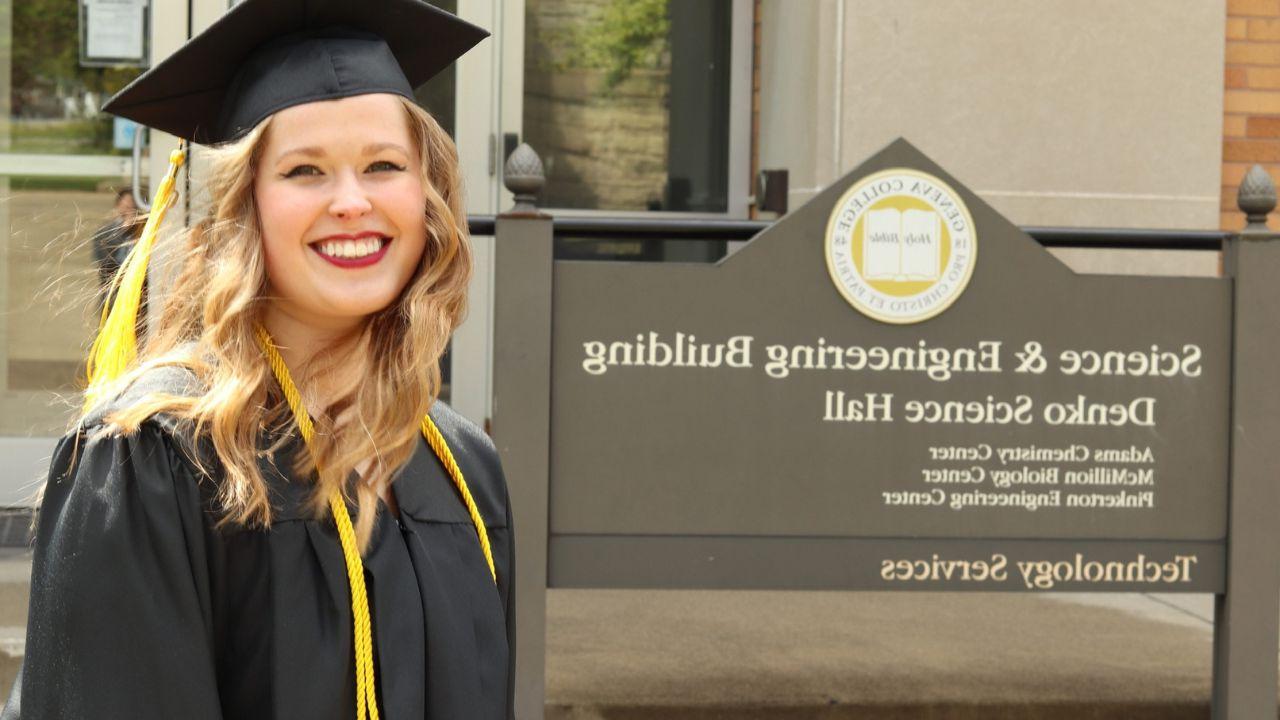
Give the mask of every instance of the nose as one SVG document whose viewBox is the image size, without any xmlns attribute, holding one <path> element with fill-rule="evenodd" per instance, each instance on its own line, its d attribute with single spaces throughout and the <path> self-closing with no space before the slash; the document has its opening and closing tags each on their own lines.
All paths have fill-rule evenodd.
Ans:
<svg viewBox="0 0 1280 720">
<path fill-rule="evenodd" d="M 355 172 L 340 172 L 337 178 L 333 195 L 329 209 L 331 215 L 342 220 L 349 220 L 361 217 L 369 212 L 372 207 L 367 194 Z"/>
</svg>

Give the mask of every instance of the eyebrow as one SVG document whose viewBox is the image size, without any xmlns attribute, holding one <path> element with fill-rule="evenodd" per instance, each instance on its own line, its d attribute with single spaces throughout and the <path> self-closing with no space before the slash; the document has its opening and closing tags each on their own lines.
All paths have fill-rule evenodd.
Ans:
<svg viewBox="0 0 1280 720">
<path fill-rule="evenodd" d="M 362 155 L 373 155 L 388 149 L 398 151 L 408 155 L 408 150 L 403 146 L 397 143 L 389 142 L 381 142 L 367 145 L 363 148 Z M 294 154 L 300 154 L 308 157 L 317 158 L 321 158 L 326 154 L 323 148 L 316 146 L 306 146 L 287 150 L 278 157 L 277 161 Z"/>
<path fill-rule="evenodd" d="M 398 143 L 388 142 L 374 143 L 366 146 L 363 150 L 363 154 L 370 155 L 389 149 L 399 151 L 405 154 L 409 154 L 407 149 Z"/>
</svg>

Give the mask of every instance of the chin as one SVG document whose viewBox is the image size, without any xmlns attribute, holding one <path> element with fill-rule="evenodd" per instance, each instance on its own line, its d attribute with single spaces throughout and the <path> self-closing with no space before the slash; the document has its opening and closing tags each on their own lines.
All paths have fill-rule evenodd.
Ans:
<svg viewBox="0 0 1280 720">
<path fill-rule="evenodd" d="M 347 296 L 329 298 L 313 307 L 312 313 L 317 316 L 328 316 L 336 320 L 354 320 L 364 318 L 378 313 L 386 309 L 396 302 L 398 296 L 382 297 L 384 296 L 355 298 Z"/>
<path fill-rule="evenodd" d="M 393 304 L 393 300 L 382 303 L 365 303 L 349 305 L 338 309 L 335 314 L 341 317 L 351 319 L 358 319 L 367 318 L 377 314 L 385 310 Z"/>
</svg>

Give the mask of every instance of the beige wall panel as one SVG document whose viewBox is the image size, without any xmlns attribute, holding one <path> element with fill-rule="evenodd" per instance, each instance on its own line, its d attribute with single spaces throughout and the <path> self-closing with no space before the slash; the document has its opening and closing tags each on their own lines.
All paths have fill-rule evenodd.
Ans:
<svg viewBox="0 0 1280 720">
<path fill-rule="evenodd" d="M 763 0 L 761 167 L 792 167 L 793 207 L 839 175 L 823 169 L 825 159 L 840 158 L 839 168 L 848 169 L 901 134 L 906 137 L 1016 222 L 1037 225 L 1210 228 L 1218 225 L 1225 9 L 1223 0 L 875 0 L 814 0 L 803 13 L 789 0 Z M 798 83 L 814 82 L 816 99 L 806 101 Z M 833 95 L 842 99 L 837 109 L 823 103 Z"/>
<path fill-rule="evenodd" d="M 1085 226 L 1216 227 L 1218 223 L 1225 11 L 1222 0 L 1048 0 L 859 0 L 845 3 L 845 45 L 842 92 L 845 136 L 839 155 L 848 167 L 900 134 L 906 136 L 1018 223 Z M 1172 219 L 1169 214 L 1175 205 L 1184 208 Z"/>
<path fill-rule="evenodd" d="M 1222 253 L 1213 251 L 1193 250 L 1165 250 L 1054 248 L 1049 251 L 1075 272 L 1083 274 L 1134 275 L 1195 277 L 1217 277 L 1221 275 L 1222 265 Z"/>
</svg>

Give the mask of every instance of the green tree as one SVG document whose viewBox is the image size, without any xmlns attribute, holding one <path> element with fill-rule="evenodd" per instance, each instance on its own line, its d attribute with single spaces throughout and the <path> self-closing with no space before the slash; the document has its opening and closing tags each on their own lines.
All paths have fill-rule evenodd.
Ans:
<svg viewBox="0 0 1280 720">
<path fill-rule="evenodd" d="M 10 110 L 14 117 L 60 120 L 62 97 L 78 97 L 85 91 L 96 93 L 101 101 L 123 87 L 140 73 L 140 69 L 132 67 L 109 68 L 80 66 L 79 0 L 19 0 L 12 3 L 10 50 L 11 55 Z M 110 116 L 99 114 L 89 119 L 26 127 L 12 126 L 14 148 L 22 146 L 40 152 L 111 151 L 112 122 Z"/>
<path fill-rule="evenodd" d="M 12 4 L 12 113 L 22 115 L 44 95 L 86 90 L 109 95 L 120 89 L 139 72 L 137 68 L 104 68 L 82 67 L 79 63 L 79 0 L 21 0 Z"/>
<path fill-rule="evenodd" d="M 574 51 L 570 54 L 571 62 L 574 66 L 605 70 L 605 88 L 611 90 L 625 80 L 638 68 L 659 69 L 666 63 L 669 50 L 669 37 L 670 25 L 667 0 L 609 0 L 596 15 L 579 27 L 574 37 Z"/>
</svg>

